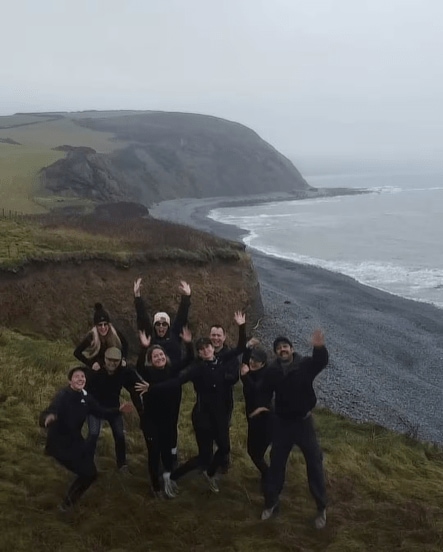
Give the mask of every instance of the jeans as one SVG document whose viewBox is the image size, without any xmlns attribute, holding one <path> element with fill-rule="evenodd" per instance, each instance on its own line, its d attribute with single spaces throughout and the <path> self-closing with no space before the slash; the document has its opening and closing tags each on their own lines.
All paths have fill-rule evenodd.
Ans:
<svg viewBox="0 0 443 552">
<path fill-rule="evenodd" d="M 115 451 L 117 466 L 119 468 L 126 464 L 126 445 L 124 433 L 123 417 L 120 413 L 106 418 L 111 428 L 115 444 Z M 95 416 L 90 414 L 87 418 L 89 433 L 86 442 L 92 456 L 94 457 L 98 440 L 104 420 Z"/>
</svg>

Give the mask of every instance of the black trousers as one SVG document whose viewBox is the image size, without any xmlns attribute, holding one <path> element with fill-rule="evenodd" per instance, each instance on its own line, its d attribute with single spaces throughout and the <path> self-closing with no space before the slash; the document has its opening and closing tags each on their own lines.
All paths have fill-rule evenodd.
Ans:
<svg viewBox="0 0 443 552">
<path fill-rule="evenodd" d="M 66 507 L 75 504 L 97 478 L 97 471 L 92 454 L 84 441 L 81 441 L 73 444 L 69 447 L 60 447 L 60 449 L 47 452 L 52 456 L 62 465 L 77 476 L 69 487 L 63 502 Z"/>
<path fill-rule="evenodd" d="M 118 468 L 126 464 L 126 445 L 124 431 L 123 417 L 121 414 L 117 414 L 106 418 L 111 428 L 115 444 L 116 463 Z M 90 449 L 92 456 L 94 456 L 98 440 L 104 420 L 93 415 L 88 415 L 87 421 L 89 433 L 86 441 L 87 445 Z"/>
<path fill-rule="evenodd" d="M 230 452 L 229 425 L 229 416 L 225 409 L 220 411 L 208 409 L 200 409 L 200 405 L 196 405 L 193 410 L 192 415 L 192 421 L 199 453 L 177 468 L 171 475 L 171 479 L 176 480 L 193 470 L 199 469 L 206 470 L 209 476 L 214 476 L 218 468 L 224 464 L 226 458 Z M 213 452 L 214 444 L 217 446 L 215 454 Z"/>
<path fill-rule="evenodd" d="M 171 444 L 172 442 L 171 448 L 177 448 L 178 436 L 178 423 L 181 403 L 182 397 L 182 389 L 181 387 L 173 392 L 175 392 L 171 405 L 172 411 L 172 417 L 171 419 L 172 427 Z"/>
<path fill-rule="evenodd" d="M 265 507 L 270 508 L 277 503 L 284 484 L 287 460 L 294 445 L 298 446 L 305 458 L 309 488 L 319 510 L 326 508 L 326 493 L 323 466 L 323 456 L 317 439 L 312 417 L 310 414 L 306 419 L 288 420 L 275 416 L 273 423 L 272 446 L 270 456 L 270 465 L 266 479 L 264 489 Z"/>
<path fill-rule="evenodd" d="M 171 472 L 173 467 L 173 462 L 171 450 L 172 436 L 172 427 L 171 418 L 156 420 L 143 417 L 141 425 L 148 451 L 148 469 L 153 490 L 156 492 L 161 490 L 160 480 L 160 458 L 162 463 L 163 467 L 166 472 Z"/>
<path fill-rule="evenodd" d="M 264 458 L 266 452 L 271 443 L 272 427 L 272 414 L 264 412 L 253 418 L 247 418 L 248 427 L 247 440 L 247 452 L 254 464 L 260 472 L 263 480 L 266 477 L 269 467 Z"/>
</svg>

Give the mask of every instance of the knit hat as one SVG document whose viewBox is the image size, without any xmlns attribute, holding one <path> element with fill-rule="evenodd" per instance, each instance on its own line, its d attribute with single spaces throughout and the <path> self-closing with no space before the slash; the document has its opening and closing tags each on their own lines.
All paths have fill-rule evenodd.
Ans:
<svg viewBox="0 0 443 552">
<path fill-rule="evenodd" d="M 165 312 L 157 312 L 154 316 L 153 323 L 154 321 L 154 326 L 156 322 L 163 322 L 163 321 L 167 322 L 168 326 L 170 326 L 170 319 L 169 315 Z"/>
<path fill-rule="evenodd" d="M 213 345 L 212 344 L 211 340 L 207 337 L 202 337 L 198 339 L 195 344 L 196 350 L 198 351 L 209 345 Z"/>
<path fill-rule="evenodd" d="M 94 321 L 94 325 L 96 325 L 100 323 L 101 322 L 105 322 L 109 323 L 110 321 L 110 317 L 107 311 L 105 311 L 102 304 L 98 302 L 99 303 L 95 303 L 94 308 L 94 315 L 93 319 Z"/>
<path fill-rule="evenodd" d="M 110 360 L 119 360 L 119 362 L 122 358 L 122 354 L 120 349 L 116 347 L 109 347 L 105 352 L 105 358 L 109 359 Z"/>
<path fill-rule="evenodd" d="M 260 348 L 256 347 L 253 347 L 251 351 L 250 356 L 250 360 L 253 360 L 262 363 L 266 363 L 267 361 L 267 356 L 266 351 Z"/>
<path fill-rule="evenodd" d="M 280 343 L 284 343 L 290 345 L 288 346 L 293 347 L 293 345 L 291 341 L 286 337 L 282 336 L 280 336 L 276 338 L 273 343 L 273 349 L 275 353 L 276 351 L 277 345 Z"/>
</svg>

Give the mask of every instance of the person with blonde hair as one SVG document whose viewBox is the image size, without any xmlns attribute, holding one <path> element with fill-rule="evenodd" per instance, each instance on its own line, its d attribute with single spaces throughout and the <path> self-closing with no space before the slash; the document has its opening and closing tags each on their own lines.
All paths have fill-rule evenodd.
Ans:
<svg viewBox="0 0 443 552">
<path fill-rule="evenodd" d="M 96 303 L 94 307 L 94 313 L 93 317 L 94 325 L 81 342 L 75 349 L 73 354 L 79 361 L 95 370 L 99 370 L 101 365 L 103 365 L 105 357 L 105 351 L 112 347 L 118 348 L 122 353 L 121 365 L 126 367 L 126 360 L 128 353 L 128 345 L 127 341 L 121 332 L 116 329 L 111 322 L 109 314 L 103 307 L 102 303 Z"/>
</svg>

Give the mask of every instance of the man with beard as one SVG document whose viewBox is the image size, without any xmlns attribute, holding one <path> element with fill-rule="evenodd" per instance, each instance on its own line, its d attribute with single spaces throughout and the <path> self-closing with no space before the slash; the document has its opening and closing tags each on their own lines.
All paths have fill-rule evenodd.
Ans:
<svg viewBox="0 0 443 552">
<path fill-rule="evenodd" d="M 309 488 L 317 506 L 317 512 L 314 523 L 316 528 L 321 529 L 326 526 L 326 494 L 322 452 L 318 442 L 311 412 L 315 406 L 317 401 L 313 386 L 314 379 L 328 364 L 328 356 L 323 333 L 317 329 L 312 335 L 313 356 L 303 357 L 295 352 L 291 341 L 286 337 L 277 337 L 274 341 L 273 348 L 277 358 L 270 366 L 263 381 L 261 406 L 250 414 L 251 418 L 269 409 L 272 398 L 275 395 L 275 413 L 272 436 L 272 446 L 270 456 L 270 466 L 267 474 L 264 491 L 265 505 L 261 519 L 266 520 L 279 510 L 279 496 L 283 488 L 288 457 L 294 445 L 298 446 L 305 458 Z"/>
</svg>

